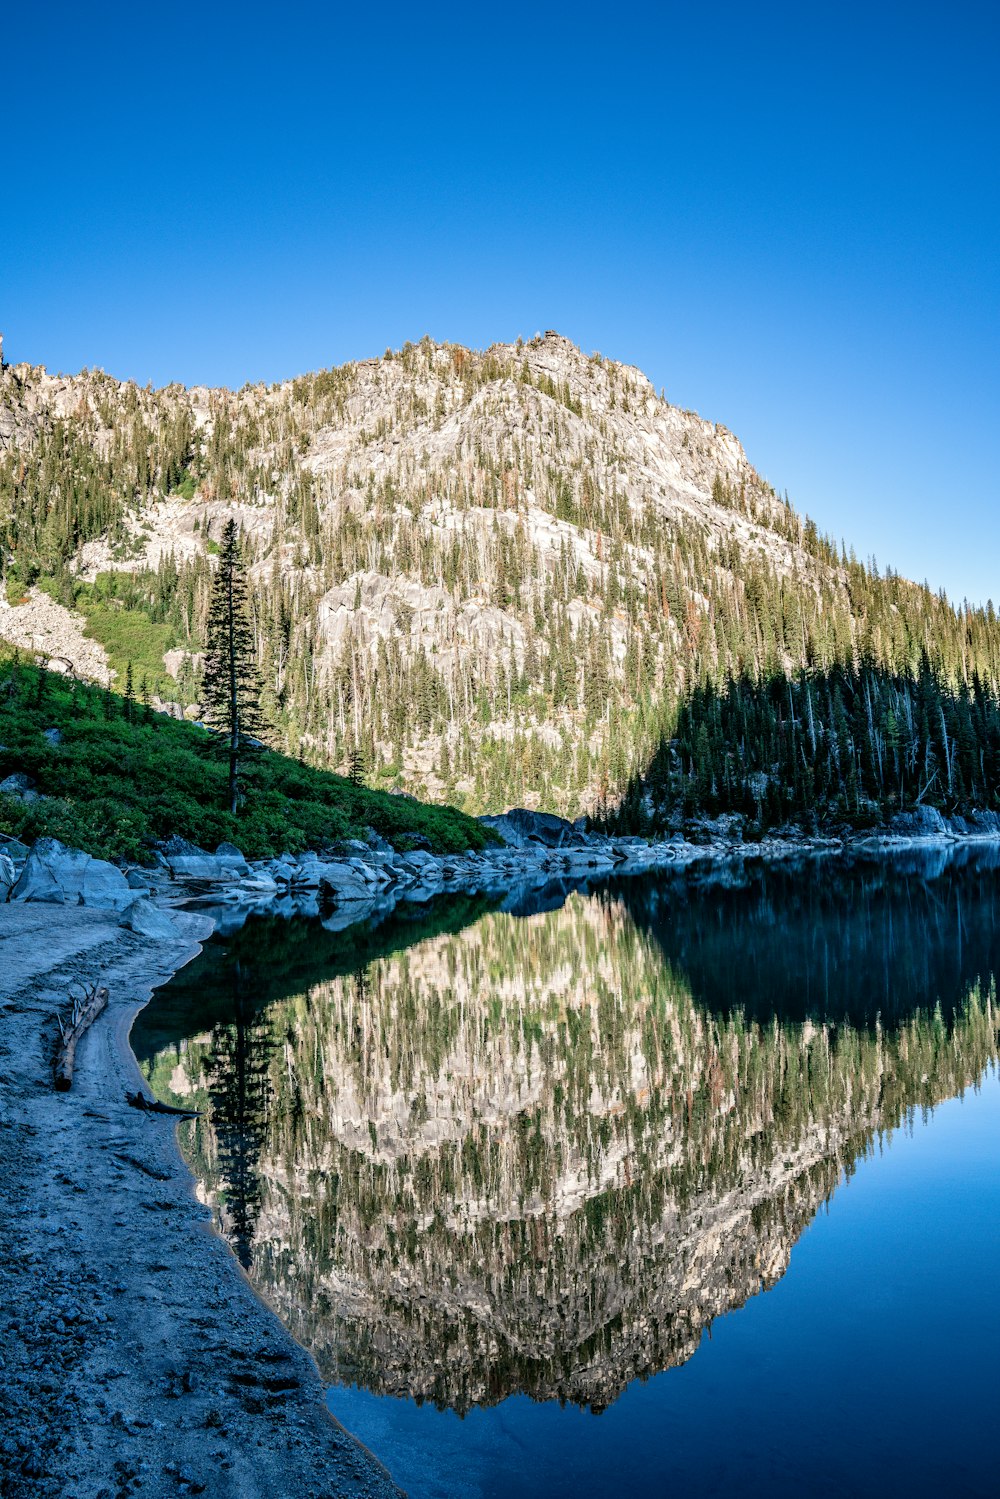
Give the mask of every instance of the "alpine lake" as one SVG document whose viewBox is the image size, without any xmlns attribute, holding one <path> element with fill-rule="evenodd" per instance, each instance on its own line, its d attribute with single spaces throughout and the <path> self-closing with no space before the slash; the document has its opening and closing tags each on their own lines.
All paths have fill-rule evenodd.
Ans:
<svg viewBox="0 0 1000 1499">
<path fill-rule="evenodd" d="M 502 903 L 454 896 L 345 928 L 341 913 L 236 915 L 229 907 L 202 955 L 159 992 L 134 1025 L 131 1044 L 157 1097 L 202 1113 L 179 1127 L 181 1146 L 216 1222 L 259 1292 L 319 1363 L 334 1416 L 374 1452 L 413 1499 L 629 1495 L 995 1495 L 1000 1434 L 1000 1008 L 1000 848 L 982 846 L 866 858 L 815 858 L 513 893 Z"/>
</svg>

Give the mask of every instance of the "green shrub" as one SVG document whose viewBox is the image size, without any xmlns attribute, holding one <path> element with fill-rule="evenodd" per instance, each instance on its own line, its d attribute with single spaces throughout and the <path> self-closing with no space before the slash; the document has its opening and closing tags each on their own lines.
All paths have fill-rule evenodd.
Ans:
<svg viewBox="0 0 1000 1499">
<path fill-rule="evenodd" d="M 5 657 L 0 659 L 0 780 L 15 770 L 33 776 L 43 799 L 25 804 L 19 797 L 0 796 L 0 830 L 28 841 L 46 834 L 96 855 L 134 860 L 148 859 L 156 841 L 177 834 L 205 848 L 232 840 L 250 857 L 333 847 L 372 829 L 396 846 L 415 846 L 422 841 L 435 853 L 485 847 L 496 835 L 454 808 L 429 805 L 352 785 L 348 780 L 264 749 L 247 759 L 242 777 L 244 803 L 235 818 L 227 810 L 227 765 L 217 737 L 201 727 L 137 709 L 139 722 L 126 722 L 121 698 Z M 50 744 L 43 731 L 58 728 L 61 742 Z"/>
</svg>

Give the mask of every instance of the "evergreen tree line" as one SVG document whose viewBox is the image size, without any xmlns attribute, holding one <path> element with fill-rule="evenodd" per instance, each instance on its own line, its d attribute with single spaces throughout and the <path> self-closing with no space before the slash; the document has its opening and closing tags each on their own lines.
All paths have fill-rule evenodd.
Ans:
<svg viewBox="0 0 1000 1499">
<path fill-rule="evenodd" d="M 628 457 L 610 412 L 648 421 L 666 411 L 630 374 L 594 356 L 572 387 L 532 368 L 524 350 L 477 355 L 423 341 L 366 368 L 347 366 L 273 388 L 209 393 L 207 428 L 179 386 L 155 393 L 88 375 L 80 410 L 0 454 L 0 568 L 11 600 L 35 581 L 84 612 L 122 677 L 130 660 L 141 691 L 185 705 L 203 705 L 212 587 L 225 512 L 240 507 L 239 565 L 246 582 L 246 644 L 261 676 L 260 712 L 269 743 L 326 768 L 364 770 L 373 783 L 443 796 L 474 812 L 532 799 L 566 814 L 615 811 L 624 792 L 622 824 L 685 810 L 739 809 L 763 821 L 816 807 L 864 818 L 882 806 L 992 804 L 990 724 L 1000 685 L 1000 631 L 993 608 L 972 609 L 861 561 L 821 535 L 752 472 L 717 474 L 711 492 L 716 516 L 665 514 L 650 480 L 639 501 L 621 479 Z M 189 500 L 203 548 L 194 558 L 162 554 L 155 569 L 140 563 L 143 519 L 169 494 Z M 123 570 L 82 581 L 73 561 L 83 541 L 107 536 Z M 329 424 L 350 434 L 338 463 L 318 471 L 304 461 L 314 435 Z M 420 443 L 462 412 L 458 443 L 438 457 Z M 682 444 L 691 451 L 708 441 L 705 423 L 687 423 Z M 158 664 L 170 649 L 184 652 L 172 678 Z M 939 712 L 929 705 L 929 680 L 937 684 Z M 268 525 L 253 525 L 253 509 L 266 509 Z"/>
<path fill-rule="evenodd" d="M 825 671 L 740 678 L 700 686 L 678 705 L 671 735 L 663 734 L 645 773 L 631 778 L 620 804 L 606 815 L 607 824 L 619 830 L 647 830 L 682 815 L 740 813 L 762 829 L 793 818 L 815 823 L 840 819 L 856 825 L 870 825 L 895 812 L 935 806 L 951 814 L 1000 808 L 1000 707 L 995 688 L 987 688 L 978 675 L 954 688 L 932 669 L 926 655 L 915 672 L 892 671 L 867 658 L 857 665 L 838 664 Z"/>
</svg>

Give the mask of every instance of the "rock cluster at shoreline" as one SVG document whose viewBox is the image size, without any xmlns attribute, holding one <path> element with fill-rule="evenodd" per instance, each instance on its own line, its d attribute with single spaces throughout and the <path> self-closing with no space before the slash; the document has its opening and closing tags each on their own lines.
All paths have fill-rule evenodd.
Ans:
<svg viewBox="0 0 1000 1499">
<path fill-rule="evenodd" d="M 152 865 L 116 865 L 42 837 L 30 849 L 12 839 L 0 846 L 0 899 L 88 907 L 117 912 L 121 925 L 140 935 L 169 941 L 179 936 L 177 904 L 199 898 L 243 914 L 256 908 L 324 912 L 331 927 L 344 927 L 403 901 L 421 904 L 446 893 L 503 895 L 512 905 L 547 886 L 593 883 L 609 876 L 735 860 L 787 858 L 796 854 L 1000 839 L 1000 815 L 990 812 L 946 818 L 934 808 L 899 814 L 889 826 L 846 837 L 809 836 L 793 826 L 754 842 L 743 842 L 739 819 L 721 818 L 699 825 L 697 843 L 677 832 L 664 839 L 604 835 L 552 815 L 519 809 L 481 819 L 500 841 L 479 851 L 437 854 L 422 848 L 398 850 L 373 833 L 368 840 L 348 840 L 332 852 L 308 851 L 249 861 L 234 844 L 222 843 L 213 853 L 176 836 L 158 847 Z"/>
</svg>

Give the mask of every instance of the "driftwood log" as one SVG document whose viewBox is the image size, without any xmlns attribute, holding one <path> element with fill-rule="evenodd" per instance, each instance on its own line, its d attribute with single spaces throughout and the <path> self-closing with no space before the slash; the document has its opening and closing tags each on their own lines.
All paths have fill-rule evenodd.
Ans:
<svg viewBox="0 0 1000 1499">
<path fill-rule="evenodd" d="M 179 1116 L 184 1117 L 200 1117 L 199 1111 L 174 1107 L 153 1099 L 148 1099 L 142 1092 L 130 1093 L 126 1092 L 126 1102 L 131 1106 L 144 1112 Z"/>
<path fill-rule="evenodd" d="M 89 988 L 82 986 L 83 992 L 77 995 L 70 994 L 71 1010 L 66 1021 L 57 1011 L 56 1018 L 60 1035 L 54 1067 L 54 1083 L 56 1091 L 67 1091 L 71 1088 L 76 1048 L 79 1039 L 107 1005 L 109 995 L 107 987 L 94 985 Z"/>
</svg>

